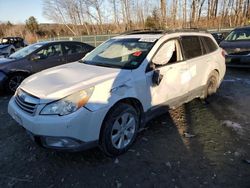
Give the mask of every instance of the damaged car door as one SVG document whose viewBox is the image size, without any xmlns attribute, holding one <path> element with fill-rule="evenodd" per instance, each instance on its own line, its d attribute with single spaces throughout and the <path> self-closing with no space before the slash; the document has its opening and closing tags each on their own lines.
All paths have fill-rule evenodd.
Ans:
<svg viewBox="0 0 250 188">
<path fill-rule="evenodd" d="M 151 98 L 151 105 L 154 106 L 162 105 L 166 105 L 170 107 L 178 106 L 179 103 L 181 103 L 182 96 L 188 91 L 189 84 L 190 78 L 189 80 L 190 75 L 187 63 L 183 59 L 180 44 L 178 39 L 172 39 L 162 44 L 154 56 L 152 60 L 153 65 L 155 70 L 145 73 L 147 74 L 147 82 L 150 88 Z M 153 81 L 155 72 L 160 75 L 160 79 L 158 84 Z"/>
</svg>

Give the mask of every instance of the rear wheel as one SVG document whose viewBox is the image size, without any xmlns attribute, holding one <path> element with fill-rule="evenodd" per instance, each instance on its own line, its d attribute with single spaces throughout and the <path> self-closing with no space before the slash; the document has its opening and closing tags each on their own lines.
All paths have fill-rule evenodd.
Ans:
<svg viewBox="0 0 250 188">
<path fill-rule="evenodd" d="M 113 110 L 111 110 L 105 119 L 101 133 L 100 143 L 101 147 L 101 148 L 105 153 L 106 155 L 111 156 L 116 156 L 121 154 L 127 151 L 134 141 L 136 137 L 138 131 L 139 123 L 139 119 L 138 114 L 134 108 L 130 105 L 122 103 L 116 106 Z"/>
<path fill-rule="evenodd" d="M 214 94 L 215 93 L 216 93 L 218 87 L 219 79 L 219 75 L 217 71 L 213 71 L 210 75 L 207 82 L 206 87 L 205 94 L 205 98 L 206 98 Z"/>
<path fill-rule="evenodd" d="M 21 83 L 26 77 L 25 75 L 20 73 L 18 73 L 11 75 L 7 80 L 6 85 L 6 89 L 8 93 L 13 93 L 11 94 L 15 93 L 16 89 L 18 88 Z"/>
</svg>

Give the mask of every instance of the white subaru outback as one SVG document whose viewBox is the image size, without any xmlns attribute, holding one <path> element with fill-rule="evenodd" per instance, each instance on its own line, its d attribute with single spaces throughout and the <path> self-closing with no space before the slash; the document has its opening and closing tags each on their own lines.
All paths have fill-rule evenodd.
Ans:
<svg viewBox="0 0 250 188">
<path fill-rule="evenodd" d="M 24 80 L 9 103 L 8 112 L 18 123 L 26 129 L 28 133 L 39 145 L 48 148 L 77 151 L 81 149 L 85 149 L 99 145 L 106 154 L 111 156 L 118 155 L 126 151 L 134 141 L 138 132 L 155 113 L 165 111 L 158 109 L 174 108 L 195 98 L 204 98 L 216 92 L 225 74 L 225 59 L 223 51 L 209 33 L 195 31 L 155 32 L 147 32 L 136 32 L 115 37 L 102 44 L 80 61 L 48 69 L 31 76 Z"/>
</svg>

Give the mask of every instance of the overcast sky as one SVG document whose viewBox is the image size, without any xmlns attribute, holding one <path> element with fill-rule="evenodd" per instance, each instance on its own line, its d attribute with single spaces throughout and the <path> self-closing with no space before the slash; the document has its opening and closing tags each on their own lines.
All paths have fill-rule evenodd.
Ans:
<svg viewBox="0 0 250 188">
<path fill-rule="evenodd" d="M 45 23 L 52 22 L 48 20 L 42 15 L 43 1 L 41 0 L 0 0 L 0 22 L 5 22 L 9 21 L 13 23 L 24 23 L 26 19 L 27 19 L 31 16 L 33 16 L 37 19 L 39 23 Z"/>
</svg>

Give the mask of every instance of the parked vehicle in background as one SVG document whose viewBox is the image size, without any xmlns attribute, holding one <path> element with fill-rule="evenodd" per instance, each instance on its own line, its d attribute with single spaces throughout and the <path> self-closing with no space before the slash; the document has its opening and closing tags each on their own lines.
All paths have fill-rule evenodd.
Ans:
<svg viewBox="0 0 250 188">
<path fill-rule="evenodd" d="M 192 31 L 146 32 L 135 32 L 115 37 L 100 45 L 81 61 L 52 68 L 33 75 L 23 81 L 16 93 L 9 102 L 8 112 L 17 122 L 23 126 L 34 140 L 44 147 L 65 150 L 76 150 L 85 149 L 99 145 L 107 155 L 112 156 L 125 153 L 134 141 L 139 130 L 143 128 L 148 120 L 170 108 L 174 108 L 195 98 L 204 98 L 216 92 L 225 74 L 225 57 L 216 42 L 210 34 L 202 32 L 196 32 Z"/>
<path fill-rule="evenodd" d="M 219 43 L 224 40 L 224 37 L 222 33 L 220 32 L 213 32 L 211 33 L 215 40 L 216 40 L 217 44 L 221 44 Z"/>
<path fill-rule="evenodd" d="M 32 74 L 43 70 L 49 68 L 71 62 L 80 60 L 82 58 L 89 52 L 95 48 L 85 43 L 70 41 L 57 41 L 55 42 L 41 42 L 34 44 L 28 46 L 12 54 L 6 58 L 0 58 L 0 89 L 3 90 L 14 93 L 16 89 L 25 78 Z"/>
<path fill-rule="evenodd" d="M 7 37 L 0 39 L 0 58 L 2 57 L 6 57 L 18 50 L 28 45 L 24 40 L 23 38 L 19 37 Z"/>
<path fill-rule="evenodd" d="M 250 67 L 250 27 L 239 27 L 230 32 L 228 36 L 225 39 L 225 40 L 220 43 L 220 47 L 224 49 L 227 53 L 226 58 L 226 65 L 229 67 Z"/>
</svg>

